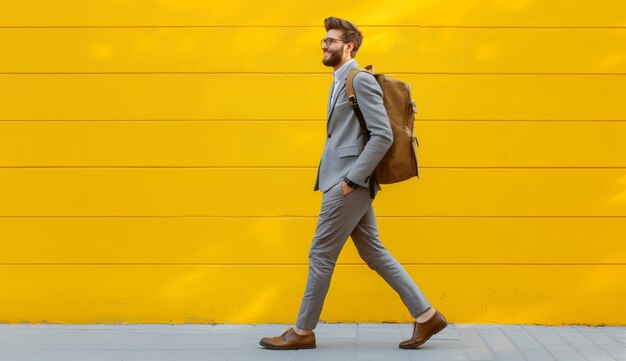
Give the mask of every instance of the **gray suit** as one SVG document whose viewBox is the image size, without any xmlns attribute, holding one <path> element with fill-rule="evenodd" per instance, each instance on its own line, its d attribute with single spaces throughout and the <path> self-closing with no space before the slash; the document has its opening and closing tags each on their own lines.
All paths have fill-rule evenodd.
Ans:
<svg viewBox="0 0 626 361">
<path fill-rule="evenodd" d="M 371 133 L 367 144 L 357 118 L 347 99 L 345 83 L 350 70 L 359 65 L 354 61 L 341 69 L 337 75 L 339 82 L 333 97 L 329 98 L 327 120 L 327 136 L 314 189 L 323 191 L 322 204 L 315 235 L 309 251 L 309 266 L 307 283 L 296 323 L 297 328 L 314 329 L 318 323 L 337 258 L 347 239 L 351 237 L 360 255 L 370 268 L 378 272 L 399 295 L 413 317 L 428 309 L 430 305 L 418 287 L 404 269 L 382 244 L 379 238 L 368 184 L 370 176 L 391 145 L 392 133 L 383 103 L 382 91 L 372 74 L 360 73 L 354 77 L 354 88 L 368 129 Z M 344 197 L 341 184 L 345 176 L 359 186 Z M 374 184 L 374 192 L 380 189 L 379 184 Z"/>
<path fill-rule="evenodd" d="M 346 90 L 346 78 L 351 69 L 359 65 L 354 61 L 338 73 L 339 84 L 333 97 L 329 100 L 327 118 L 327 139 L 318 170 L 318 176 L 314 190 L 327 191 L 345 177 L 357 184 L 367 188 L 370 176 L 391 145 L 393 137 L 388 118 L 383 104 L 381 88 L 372 75 L 362 72 L 357 74 L 354 79 L 354 88 L 371 137 L 365 146 L 365 135 L 362 131 L 357 118 L 347 99 Z M 376 183 L 376 189 L 380 188 Z"/>
</svg>

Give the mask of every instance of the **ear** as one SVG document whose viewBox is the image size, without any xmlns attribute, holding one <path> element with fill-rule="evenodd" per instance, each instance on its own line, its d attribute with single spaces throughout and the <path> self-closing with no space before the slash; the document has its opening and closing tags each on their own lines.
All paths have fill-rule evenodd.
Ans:
<svg viewBox="0 0 626 361">
<path fill-rule="evenodd" d="M 354 43 L 350 42 L 346 44 L 348 46 L 346 47 L 347 53 L 351 53 L 351 52 L 354 48 Z"/>
</svg>

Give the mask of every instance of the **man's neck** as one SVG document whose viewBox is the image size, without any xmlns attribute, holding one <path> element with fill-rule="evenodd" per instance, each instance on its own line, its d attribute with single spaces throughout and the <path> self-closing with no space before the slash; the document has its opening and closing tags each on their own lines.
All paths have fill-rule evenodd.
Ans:
<svg viewBox="0 0 626 361">
<path fill-rule="evenodd" d="M 354 58 L 347 58 L 345 59 L 339 64 L 333 67 L 333 70 L 334 72 L 341 68 L 344 65 L 349 61 L 353 59 Z"/>
</svg>

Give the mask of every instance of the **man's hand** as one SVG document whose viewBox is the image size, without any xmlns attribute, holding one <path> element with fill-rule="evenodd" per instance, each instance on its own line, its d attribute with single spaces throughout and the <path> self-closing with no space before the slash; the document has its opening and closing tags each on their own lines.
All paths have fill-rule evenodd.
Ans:
<svg viewBox="0 0 626 361">
<path fill-rule="evenodd" d="M 342 189 L 343 195 L 344 197 L 348 195 L 348 194 L 354 189 L 347 185 L 348 184 L 344 181 L 342 181 Z"/>
</svg>

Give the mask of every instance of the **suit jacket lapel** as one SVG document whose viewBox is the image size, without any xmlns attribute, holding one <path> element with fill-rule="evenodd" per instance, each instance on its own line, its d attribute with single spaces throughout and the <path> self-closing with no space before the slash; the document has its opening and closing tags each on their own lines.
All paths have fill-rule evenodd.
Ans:
<svg viewBox="0 0 626 361">
<path fill-rule="evenodd" d="M 329 99 L 329 105 L 327 115 L 327 122 L 331 118 L 334 108 L 338 100 L 339 95 L 346 86 L 346 79 L 349 73 L 353 68 L 358 67 L 357 61 L 353 61 L 348 67 L 348 69 L 341 70 L 341 74 L 337 75 L 340 77 L 336 92 L 333 94 L 332 99 Z M 332 90 L 332 84 L 331 87 Z"/>
<path fill-rule="evenodd" d="M 332 107 L 331 105 L 330 111 L 328 117 L 328 121 L 332 115 L 333 112 L 336 104 L 338 100 L 339 95 L 346 85 L 346 83 L 345 79 L 341 79 L 339 83 L 336 91 L 334 95 L 333 93 L 333 99 L 331 99 Z"/>
<path fill-rule="evenodd" d="M 327 110 L 327 120 L 330 116 L 331 108 L 332 101 L 332 97 L 330 96 L 335 94 L 332 94 L 332 90 L 334 85 L 334 80 L 332 83 L 331 81 L 331 86 L 329 92 Z"/>
</svg>

